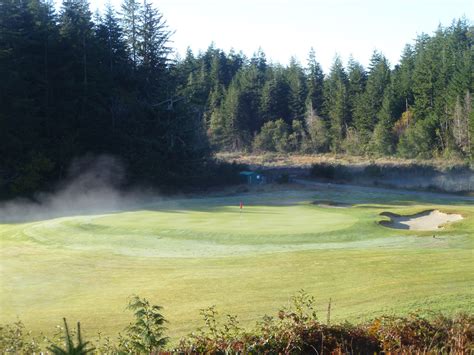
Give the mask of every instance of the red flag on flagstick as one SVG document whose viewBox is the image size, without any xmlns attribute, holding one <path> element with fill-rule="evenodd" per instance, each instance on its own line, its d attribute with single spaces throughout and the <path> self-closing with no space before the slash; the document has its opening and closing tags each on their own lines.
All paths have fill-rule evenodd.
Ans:
<svg viewBox="0 0 474 355">
<path fill-rule="evenodd" d="M 240 205 L 240 209 L 243 209 L 243 203 L 241 200 Z"/>
</svg>

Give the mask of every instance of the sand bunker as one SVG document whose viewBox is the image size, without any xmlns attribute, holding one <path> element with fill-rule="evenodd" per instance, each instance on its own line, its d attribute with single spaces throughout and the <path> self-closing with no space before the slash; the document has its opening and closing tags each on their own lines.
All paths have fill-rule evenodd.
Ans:
<svg viewBox="0 0 474 355">
<path fill-rule="evenodd" d="M 429 210 L 431 211 L 426 211 L 413 215 L 403 216 L 388 212 L 381 213 L 381 215 L 389 217 L 392 221 L 382 221 L 381 224 L 388 227 L 399 229 L 403 229 L 423 231 L 437 230 L 441 229 L 444 224 L 457 221 L 464 218 L 459 214 L 449 214 L 441 212 L 437 210 Z"/>
</svg>

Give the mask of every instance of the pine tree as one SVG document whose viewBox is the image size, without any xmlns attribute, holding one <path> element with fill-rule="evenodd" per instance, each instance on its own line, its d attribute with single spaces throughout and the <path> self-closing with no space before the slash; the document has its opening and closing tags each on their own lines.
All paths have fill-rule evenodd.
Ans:
<svg viewBox="0 0 474 355">
<path fill-rule="evenodd" d="M 415 63 L 415 51 L 411 45 L 407 44 L 404 49 L 400 60 L 400 64 L 396 66 L 393 72 L 393 84 L 394 106 L 395 117 L 400 117 L 402 113 L 407 111 L 414 103 L 413 88 L 413 74 Z"/>
<path fill-rule="evenodd" d="M 324 75 L 322 69 L 320 65 L 316 60 L 315 52 L 312 47 L 309 54 L 308 62 L 307 75 L 307 83 L 308 93 L 306 101 L 306 105 L 310 110 L 314 110 L 315 114 L 322 114 L 323 108 L 324 98 L 323 94 L 324 86 Z"/>
<path fill-rule="evenodd" d="M 417 53 L 415 61 L 415 66 L 413 72 L 413 90 L 415 103 L 414 105 L 414 109 L 416 116 L 423 117 L 427 115 L 433 107 L 434 97 L 434 86 L 436 65 L 434 62 L 433 54 L 429 46 L 429 36 L 423 34 L 417 38 L 416 47 L 416 51 Z"/>
<path fill-rule="evenodd" d="M 349 125 L 353 125 L 354 117 L 364 115 L 364 97 L 365 87 L 367 79 L 367 75 L 362 65 L 350 56 L 348 64 L 348 97 L 350 116 L 348 123 Z"/>
<path fill-rule="evenodd" d="M 289 105 L 291 120 L 302 119 L 304 115 L 305 109 L 305 103 L 308 93 L 306 83 L 306 79 L 303 68 L 301 66 L 296 60 L 295 58 L 291 58 L 289 66 L 286 71 L 286 75 L 290 90 L 289 95 Z"/>
<path fill-rule="evenodd" d="M 249 144 L 251 135 L 249 127 L 250 125 L 248 112 L 248 108 L 244 104 L 241 88 L 237 79 L 234 80 L 229 87 L 226 94 L 222 109 L 222 113 L 223 117 L 221 119 L 224 123 L 224 136 L 222 139 L 224 145 L 224 149 L 237 150 L 245 149 Z"/>
<path fill-rule="evenodd" d="M 3 157 L 0 161 L 0 184 L 0 191 L 23 192 L 32 192 L 42 185 L 54 166 L 54 162 L 45 148 L 48 143 L 44 136 L 50 127 L 51 99 L 51 76 L 50 71 L 54 64 L 50 57 L 54 49 L 49 37 L 57 33 L 55 23 L 54 12 L 52 6 L 38 1 L 7 1 L 0 1 L 0 138 L 2 142 L 0 153 Z M 1 181 L 8 186 L 3 188 Z"/>
<path fill-rule="evenodd" d="M 124 67 L 126 67 L 129 59 L 129 55 L 124 37 L 123 31 L 115 14 L 114 10 L 109 2 L 105 8 L 105 12 L 97 26 L 96 33 L 99 43 L 99 47 L 103 49 L 104 58 L 102 60 L 107 67 L 110 75 L 112 77 L 124 72 Z"/>
<path fill-rule="evenodd" d="M 359 135 L 362 140 L 362 144 L 366 144 L 369 140 L 374 128 L 377 123 L 377 115 L 381 108 L 386 87 L 390 84 L 390 68 L 387 60 L 382 54 L 375 51 L 372 56 L 369 68 L 366 87 L 364 94 L 361 100 L 361 106 L 355 110 L 354 123 Z"/>
<path fill-rule="evenodd" d="M 124 0 L 121 6 L 121 20 L 125 38 L 131 55 L 132 62 L 135 67 L 138 65 L 139 61 L 138 57 L 139 43 L 139 29 L 140 13 L 142 10 L 140 3 L 136 0 Z"/>
<path fill-rule="evenodd" d="M 258 50 L 253 56 L 250 60 L 250 65 L 252 68 L 253 66 L 256 73 L 256 78 L 257 82 L 256 84 L 260 87 L 262 87 L 266 79 L 266 74 L 268 66 L 267 60 L 265 54 L 261 48 L 258 49 Z"/>
<path fill-rule="evenodd" d="M 172 33 L 170 32 L 162 14 L 157 9 L 153 7 L 152 3 L 145 0 L 139 13 L 137 51 L 137 55 L 140 62 L 140 66 L 148 78 L 155 76 L 159 71 L 163 71 L 167 63 L 169 53 L 172 51 L 168 44 Z"/>
<path fill-rule="evenodd" d="M 329 133 L 331 140 L 331 150 L 334 152 L 340 152 L 342 149 L 342 143 L 347 129 L 348 111 L 347 82 L 347 75 L 340 59 L 338 56 L 336 56 L 325 84 L 325 114 L 327 115 L 329 122 Z"/>
<path fill-rule="evenodd" d="M 225 86 L 217 84 L 211 91 L 209 97 L 206 111 L 204 114 L 204 118 L 206 126 L 209 127 L 210 133 L 212 137 L 214 131 L 215 132 L 220 131 L 222 127 L 219 127 L 221 120 L 216 118 L 220 115 L 220 108 L 223 102 L 225 93 Z"/>
<path fill-rule="evenodd" d="M 377 123 L 374 130 L 369 147 L 369 150 L 372 154 L 386 156 L 394 154 L 394 148 L 395 138 L 393 132 L 394 121 L 392 113 L 393 111 L 393 101 L 394 97 L 392 88 L 388 87 L 385 91 L 384 99 L 381 110 L 377 113 Z"/>
<path fill-rule="evenodd" d="M 290 106 L 289 102 L 290 98 L 290 85 L 289 85 L 283 69 L 278 67 L 273 69 L 272 79 L 267 80 L 262 90 L 260 106 L 260 113 L 263 123 L 281 118 L 290 123 Z"/>
</svg>

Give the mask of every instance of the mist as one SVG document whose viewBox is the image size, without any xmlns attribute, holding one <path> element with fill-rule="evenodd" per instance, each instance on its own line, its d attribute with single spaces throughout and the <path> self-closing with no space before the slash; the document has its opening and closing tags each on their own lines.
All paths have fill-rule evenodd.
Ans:
<svg viewBox="0 0 474 355">
<path fill-rule="evenodd" d="M 0 222 L 23 222 L 47 219 L 66 216 L 102 213 L 133 208 L 156 197 L 156 193 L 151 193 L 151 189 L 137 188 L 123 189 L 126 179 L 126 173 L 125 168 L 121 161 L 114 157 L 107 155 L 89 156 L 74 160 L 68 169 L 67 178 L 50 193 L 37 193 L 33 199 L 16 199 L 0 203 Z"/>
</svg>

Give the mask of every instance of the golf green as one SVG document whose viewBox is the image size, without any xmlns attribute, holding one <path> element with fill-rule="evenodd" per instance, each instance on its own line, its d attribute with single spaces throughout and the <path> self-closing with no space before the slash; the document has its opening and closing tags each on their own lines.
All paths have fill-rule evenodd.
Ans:
<svg viewBox="0 0 474 355">
<path fill-rule="evenodd" d="M 200 325 L 199 310 L 214 305 L 223 313 L 236 314 L 244 325 L 249 325 L 264 314 L 274 314 L 297 290 L 304 289 L 316 297 L 322 318 L 328 301 L 332 298 L 332 317 L 336 320 L 358 320 L 386 313 L 403 314 L 413 310 L 447 312 L 474 311 L 474 204 L 472 200 L 431 194 L 410 194 L 394 191 L 332 188 L 275 190 L 216 197 L 163 200 L 127 210 L 94 215 L 69 216 L 54 219 L 13 224 L 0 224 L 1 261 L 0 323 L 12 322 L 19 318 L 34 332 L 52 333 L 63 317 L 80 321 L 87 335 L 96 338 L 98 330 L 107 335 L 117 335 L 131 319 L 125 308 L 129 295 L 137 294 L 163 306 L 170 334 L 175 340 Z M 411 214 L 431 209 L 460 214 L 465 218 L 434 232 L 391 229 L 377 223 L 388 218 L 380 213 Z"/>
</svg>

